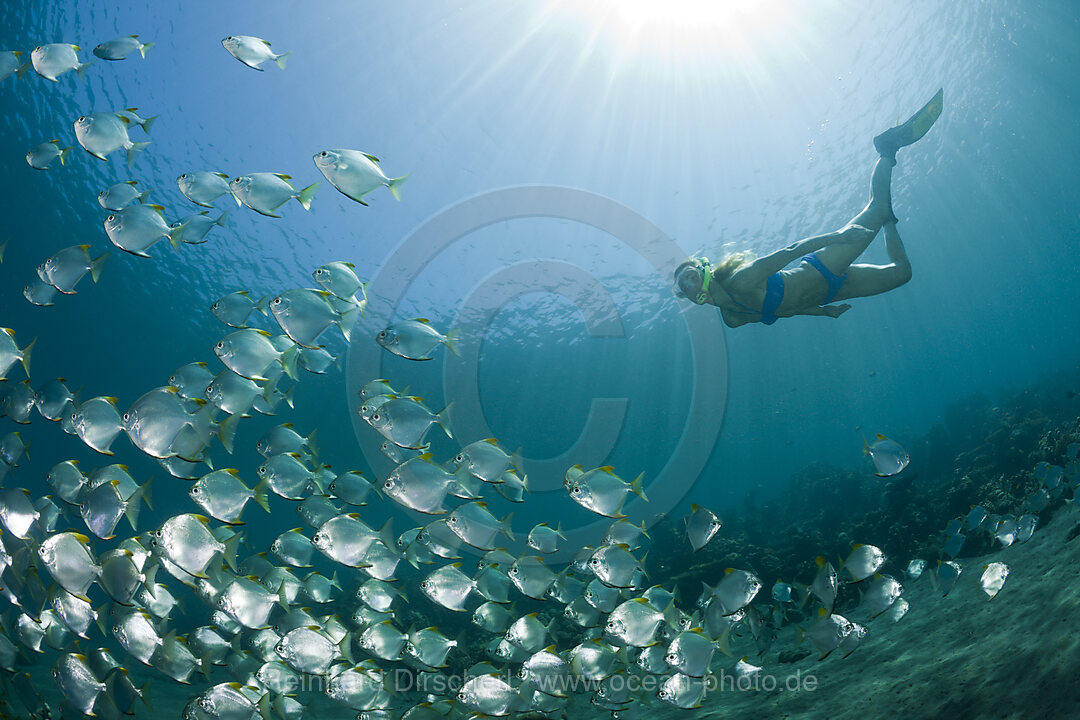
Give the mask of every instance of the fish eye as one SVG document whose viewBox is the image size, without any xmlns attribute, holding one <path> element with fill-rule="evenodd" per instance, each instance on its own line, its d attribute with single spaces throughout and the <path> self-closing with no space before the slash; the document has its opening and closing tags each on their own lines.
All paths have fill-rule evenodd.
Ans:
<svg viewBox="0 0 1080 720">
<path fill-rule="evenodd" d="M 107 219 L 107 221 L 111 222 L 115 220 L 115 214 L 110 214 Z"/>
<path fill-rule="evenodd" d="M 125 412 L 122 417 L 122 420 L 125 422 L 129 421 L 130 417 L 130 413 Z"/>
<path fill-rule="evenodd" d="M 188 174 L 184 173 L 179 176 L 181 180 L 182 179 L 184 179 L 188 176 L 186 175 Z"/>
<path fill-rule="evenodd" d="M 192 494 L 198 494 L 201 492 L 200 488 L 196 486 L 191 489 Z"/>
<path fill-rule="evenodd" d="M 85 116 L 81 116 L 77 121 L 78 122 L 82 122 L 85 120 Z"/>
<path fill-rule="evenodd" d="M 281 303 L 282 302 L 282 298 L 280 296 L 275 298 L 270 303 L 276 305 Z"/>
<path fill-rule="evenodd" d="M 387 481 L 383 484 L 384 489 L 390 489 L 393 487 L 393 483 L 391 481 Z"/>
<path fill-rule="evenodd" d="M 214 349 L 220 350 L 224 348 L 224 343 L 219 341 L 216 345 Z"/>
<path fill-rule="evenodd" d="M 327 158 L 328 154 L 326 151 L 322 151 L 320 154 L 320 156 L 325 158 L 326 156 Z"/>
<path fill-rule="evenodd" d="M 380 413 L 376 412 L 372 414 L 372 420 L 374 421 L 378 421 L 381 417 Z"/>
</svg>

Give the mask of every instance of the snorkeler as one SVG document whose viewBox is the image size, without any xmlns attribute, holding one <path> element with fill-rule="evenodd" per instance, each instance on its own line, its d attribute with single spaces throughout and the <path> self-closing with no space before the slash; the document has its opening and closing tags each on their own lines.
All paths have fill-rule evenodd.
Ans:
<svg viewBox="0 0 1080 720">
<path fill-rule="evenodd" d="M 718 307 L 726 325 L 733 327 L 755 322 L 771 325 L 779 318 L 800 315 L 838 317 L 852 307 L 846 303 L 830 303 L 879 294 L 898 288 L 911 279 L 911 266 L 896 226 L 891 201 L 891 179 L 896 151 L 921 139 L 941 114 L 943 91 L 939 90 L 929 102 L 903 124 L 889 129 L 874 138 L 874 144 L 880 156 L 873 170 L 869 204 L 844 227 L 834 232 L 804 239 L 759 259 L 749 252 L 731 253 L 714 266 L 704 257 L 690 258 L 679 265 L 674 272 L 674 293 L 699 305 L 708 303 Z M 854 263 L 882 228 L 890 264 L 880 266 Z M 783 269 L 796 260 L 800 263 L 793 269 Z"/>
</svg>

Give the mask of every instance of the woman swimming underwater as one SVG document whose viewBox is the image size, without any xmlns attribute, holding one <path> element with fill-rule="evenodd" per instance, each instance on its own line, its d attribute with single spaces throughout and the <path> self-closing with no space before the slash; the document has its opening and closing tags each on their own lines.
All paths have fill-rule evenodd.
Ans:
<svg viewBox="0 0 1080 720">
<path fill-rule="evenodd" d="M 852 306 L 846 303 L 830 304 L 837 301 L 880 294 L 901 286 L 911 279 L 911 267 L 897 229 L 891 202 L 891 178 L 897 150 L 922 138 L 941 114 L 943 91 L 939 90 L 930 102 L 903 124 L 888 130 L 873 139 L 880 156 L 873 170 L 869 204 L 844 227 L 834 232 L 804 239 L 760 259 L 748 252 L 732 253 L 714 266 L 704 257 L 690 258 L 679 265 L 674 272 L 674 293 L 700 305 L 708 303 L 718 307 L 726 325 L 733 327 L 755 322 L 771 325 L 779 318 L 800 315 L 838 317 Z M 882 228 L 890 264 L 881 266 L 854 263 Z M 799 266 L 788 270 L 783 269 L 797 259 Z"/>
</svg>

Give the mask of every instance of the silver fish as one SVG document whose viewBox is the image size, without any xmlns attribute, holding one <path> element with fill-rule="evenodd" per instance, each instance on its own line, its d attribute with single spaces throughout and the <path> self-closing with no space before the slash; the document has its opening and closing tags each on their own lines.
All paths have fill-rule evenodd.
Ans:
<svg viewBox="0 0 1080 720">
<path fill-rule="evenodd" d="M 268 60 L 273 60 L 281 69 L 285 69 L 287 60 L 291 53 L 290 51 L 278 54 L 274 53 L 270 48 L 270 43 L 263 39 L 251 36 L 236 35 L 223 38 L 221 42 L 223 46 L 231 55 L 244 64 L 254 69 L 262 71 L 260 65 Z"/>
<path fill-rule="evenodd" d="M 903 591 L 901 584 L 893 578 L 885 575 L 875 574 L 872 581 L 862 596 L 862 602 L 871 613 L 871 617 L 875 617 L 889 609 L 899 598 Z"/>
<path fill-rule="evenodd" d="M 297 377 L 296 365 L 298 346 L 294 346 L 283 352 L 278 351 L 270 341 L 270 334 L 262 330 L 250 328 L 236 330 L 223 338 L 214 346 L 214 352 L 224 365 L 237 374 L 250 380 L 267 381 L 272 367 L 280 366 L 292 379 Z"/>
<path fill-rule="evenodd" d="M 837 593 L 837 573 L 831 564 L 827 562 L 823 556 L 818 556 L 815 560 L 818 567 L 818 571 L 813 582 L 807 589 L 820 600 L 826 609 L 831 612 Z"/>
<path fill-rule="evenodd" d="M 189 496 L 210 516 L 220 521 L 232 524 L 237 524 L 243 509 L 249 500 L 254 499 L 266 512 L 270 513 L 266 482 L 257 483 L 253 490 L 249 488 L 240 480 L 238 471 L 232 468 L 213 471 L 203 476 L 189 489 Z"/>
<path fill-rule="evenodd" d="M 96 536 L 103 539 L 111 539 L 117 523 L 121 517 L 127 513 L 130 504 L 137 504 L 137 497 L 134 503 L 130 503 L 121 493 L 119 480 L 112 480 L 98 485 L 84 495 L 80 509 L 80 513 L 88 529 Z M 134 531 L 137 520 L 132 520 L 132 514 L 126 515 Z"/>
<path fill-rule="evenodd" d="M 457 694 L 457 700 L 468 708 L 482 715 L 493 716 L 504 716 L 509 715 L 514 702 L 518 696 L 517 690 L 506 682 L 497 673 L 491 673 L 478 676 L 468 680 Z"/>
<path fill-rule="evenodd" d="M 718 605 L 724 615 L 730 615 L 740 610 L 750 603 L 763 585 L 754 574 L 747 571 L 727 568 L 723 579 L 713 589 L 704 584 L 705 596 L 710 602 Z M 825 604 L 831 607 L 831 602 Z"/>
<path fill-rule="evenodd" d="M 356 293 L 361 293 L 366 300 L 364 293 L 366 283 L 360 281 L 355 271 L 355 267 L 352 263 L 341 261 L 336 261 L 317 267 L 312 274 L 314 279 L 323 289 L 331 293 L 337 298 L 348 301 L 356 301 Z M 364 299 L 358 301 L 363 303 Z"/>
<path fill-rule="evenodd" d="M 113 454 L 110 448 L 112 442 L 123 430 L 120 415 L 116 408 L 117 398 L 100 396 L 86 401 L 75 408 L 71 418 L 78 435 L 82 441 L 97 452 L 107 455 Z"/>
<path fill-rule="evenodd" d="M 135 142 L 130 139 L 127 128 L 131 121 L 116 113 L 101 112 L 79 117 L 73 124 L 77 140 L 86 151 L 98 159 L 107 160 L 107 155 L 121 148 L 126 151 L 129 165 L 133 164 L 139 153 L 149 146 L 150 142 Z"/>
<path fill-rule="evenodd" d="M 279 535 L 270 546 L 270 552 L 281 561 L 295 567 L 310 567 L 313 554 L 315 549 L 309 538 L 302 534 L 301 528 L 294 528 Z"/>
<path fill-rule="evenodd" d="M 1006 564 L 999 562 L 993 562 L 983 566 L 983 572 L 980 578 L 980 588 L 992 599 L 998 594 L 1003 587 L 1010 571 Z"/>
<path fill-rule="evenodd" d="M 709 682 L 704 678 L 696 678 L 681 673 L 677 673 L 668 677 L 662 684 L 660 689 L 657 693 L 658 698 L 681 709 L 691 709 L 701 707 Z"/>
<path fill-rule="evenodd" d="M 712 658 L 717 648 L 717 643 L 705 635 L 699 627 L 680 632 L 669 645 L 664 658 L 667 663 L 680 673 L 693 677 L 704 677 L 708 672 Z"/>
<path fill-rule="evenodd" d="M 313 160 L 320 171 L 332 185 L 347 197 L 363 205 L 367 205 L 363 198 L 369 193 L 385 185 L 396 199 L 400 201 L 400 188 L 408 176 L 393 178 L 387 177 L 379 166 L 379 159 L 367 153 L 346 149 L 329 149 L 314 154 Z"/>
<path fill-rule="evenodd" d="M 487 551 L 495 548 L 495 539 L 499 533 L 504 533 L 512 542 L 514 538 L 511 528 L 511 514 L 499 520 L 487 510 L 487 504 L 480 501 L 476 501 L 461 505 L 454 509 L 446 519 L 447 526 L 464 541 L 475 548 Z"/>
<path fill-rule="evenodd" d="M 39 170 L 44 170 L 49 169 L 50 165 L 53 160 L 59 160 L 60 164 L 64 165 L 67 158 L 74 146 L 63 148 L 60 147 L 60 140 L 55 139 L 37 145 L 26 153 L 26 160 L 30 167 Z"/>
<path fill-rule="evenodd" d="M 108 251 L 95 258 L 91 258 L 88 244 L 67 247 L 55 253 L 44 263 L 44 280 L 61 292 L 67 294 L 74 294 L 76 285 L 86 273 L 90 271 L 93 282 L 97 283 L 102 269 L 109 255 Z"/>
<path fill-rule="evenodd" d="M 0 520 L 11 534 L 21 539 L 27 539 L 29 530 L 35 523 L 39 515 L 30 498 L 28 490 L 21 488 L 2 488 L 0 492 Z"/>
<path fill-rule="evenodd" d="M 121 422 L 131 442 L 146 454 L 156 458 L 167 458 L 178 454 L 172 450 L 173 444 L 181 432 L 196 423 L 196 417 L 187 411 L 184 400 L 180 397 L 176 388 L 168 386 L 153 389 L 142 395 L 121 417 Z M 207 410 L 201 412 L 213 412 L 213 406 L 204 405 Z"/>
<path fill-rule="evenodd" d="M 122 250 L 141 257 L 150 257 L 147 251 L 161 239 L 166 238 L 177 247 L 179 235 L 177 229 L 170 228 L 162 215 L 163 207 L 156 205 L 138 205 L 125 208 L 109 215 L 104 222 L 106 232 L 111 242 Z"/>
<path fill-rule="evenodd" d="M 387 529 L 377 532 L 361 521 L 359 515 L 349 513 L 333 518 L 322 525 L 312 539 L 311 544 L 330 559 L 350 567 L 367 567 L 372 547 L 377 543 L 392 540 Z"/>
<path fill-rule="evenodd" d="M 51 285 L 36 277 L 24 287 L 23 292 L 24 297 L 32 304 L 42 307 L 48 307 L 53 305 L 58 291 Z"/>
<path fill-rule="evenodd" d="M 179 368 L 168 378 L 168 386 L 176 387 L 179 395 L 186 399 L 198 398 L 202 399 L 206 397 L 206 390 L 214 378 L 214 374 L 207 369 L 207 362 L 194 362 Z"/>
<path fill-rule="evenodd" d="M 556 578 L 555 574 L 546 566 L 539 556 L 524 556 L 515 560 L 508 571 L 510 579 L 521 593 L 535 599 L 543 599 L 548 590 L 554 582 Z"/>
<path fill-rule="evenodd" d="M 431 354 L 440 344 L 444 344 L 453 354 L 461 356 L 457 346 L 458 331 L 454 329 L 443 335 L 434 329 L 425 317 L 396 323 L 380 331 L 375 341 L 384 348 L 397 355 L 408 359 L 421 361 L 431 359 Z"/>
<path fill-rule="evenodd" d="M 21 362 L 25 373 L 29 377 L 30 358 L 36 339 L 20 350 L 15 341 L 15 331 L 8 328 L 0 328 L 0 378 L 6 378 L 8 370 L 17 362 Z"/>
<path fill-rule="evenodd" d="M 694 552 L 697 552 L 709 543 L 722 526 L 722 522 L 713 512 L 696 504 L 691 505 L 691 515 L 686 518 L 686 532 Z"/>
<path fill-rule="evenodd" d="M 282 453 L 269 458 L 256 470 L 259 477 L 274 493 L 284 498 L 294 500 L 300 500 L 305 497 L 314 479 L 314 473 L 303 462 L 301 457 L 295 453 Z"/>
<path fill-rule="evenodd" d="M 347 640 L 339 646 L 328 637 L 316 626 L 296 628 L 282 637 L 274 649 L 286 664 L 300 672 L 317 675 L 325 675 L 334 661 L 343 655 Z"/>
<path fill-rule="evenodd" d="M 189 244 L 202 244 L 207 242 L 206 237 L 214 227 L 225 227 L 229 212 L 224 210 L 217 219 L 209 217 L 207 210 L 202 212 L 189 215 L 169 225 L 170 229 L 174 232 L 178 242 Z"/>
<path fill-rule="evenodd" d="M 209 518 L 195 514 L 181 514 L 169 518 L 153 535 L 152 543 L 156 551 L 163 557 L 190 575 L 197 577 L 205 577 L 205 570 L 216 556 L 222 556 L 231 567 L 236 568 L 236 548 L 242 536 L 236 535 L 224 543 L 220 542 L 209 529 Z"/>
<path fill-rule="evenodd" d="M 151 189 L 141 192 L 136 188 L 137 182 L 133 180 L 115 184 L 98 193 L 98 202 L 105 210 L 118 211 L 137 201 L 141 204 L 152 191 Z"/>
<path fill-rule="evenodd" d="M 328 488 L 329 493 L 335 497 L 351 505 L 362 506 L 367 504 L 367 499 L 375 486 L 357 471 L 348 471 L 337 476 Z"/>
<path fill-rule="evenodd" d="M 145 43 L 140 41 L 137 35 L 129 35 L 111 40 L 97 45 L 92 53 L 99 58 L 110 61 L 117 61 L 125 59 L 127 55 L 137 50 L 145 60 L 148 51 L 154 46 L 153 42 Z"/>
<path fill-rule="evenodd" d="M 634 493 L 643 500 L 648 501 L 642 486 L 643 472 L 629 484 L 618 477 L 611 466 L 605 466 L 585 472 L 580 465 L 575 465 L 567 471 L 564 477 L 564 486 L 573 500 L 583 507 L 603 516 L 615 518 L 625 517 L 621 510 L 627 494 Z"/>
<path fill-rule="evenodd" d="M 21 61 L 22 51 L 0 51 L 0 82 L 16 72 L 19 78 L 26 72 L 25 67 Z"/>
<path fill-rule="evenodd" d="M 624 602 L 615 608 L 608 617 L 604 630 L 609 635 L 628 645 L 635 647 L 645 647 L 653 643 L 657 632 L 667 616 L 655 608 L 644 598 L 639 597 Z"/>
<path fill-rule="evenodd" d="M 99 695 L 106 691 L 106 684 L 99 680 L 87 664 L 87 658 L 83 655 L 75 653 L 65 653 L 58 658 L 52 670 L 53 677 L 67 701 L 73 706 L 85 714 L 91 714 Z"/>
<path fill-rule="evenodd" d="M 538 618 L 536 613 L 530 613 L 519 618 L 510 625 L 505 634 L 506 640 L 528 653 L 538 653 L 547 643 L 550 625 L 544 625 Z"/>
<path fill-rule="evenodd" d="M 281 216 L 273 212 L 292 199 L 296 199 L 306 210 L 310 210 L 312 200 L 321 183 L 315 183 L 299 191 L 289 182 L 291 176 L 278 173 L 253 173 L 248 175 L 234 177 L 229 184 L 229 188 L 238 204 L 244 205 L 265 216 L 277 218 Z"/>
<path fill-rule="evenodd" d="M 398 465 L 382 483 L 382 492 L 388 497 L 404 507 L 431 515 L 446 513 L 447 509 L 444 504 L 451 484 L 455 482 L 453 474 L 447 472 L 430 460 L 430 454 L 425 454 Z"/>
<path fill-rule="evenodd" d="M 82 49 L 77 45 L 58 43 L 37 46 L 31 53 L 31 61 L 33 68 L 41 77 L 56 82 L 59 76 L 72 70 L 76 70 L 79 77 L 83 76 L 86 70 L 94 61 L 81 64 L 76 53 Z"/>
<path fill-rule="evenodd" d="M 428 430 L 435 425 L 441 428 L 448 437 L 452 439 L 451 418 L 452 402 L 438 413 L 434 413 L 415 397 L 393 398 L 379 406 L 366 420 L 370 425 L 387 439 L 400 447 L 418 449 L 424 445 L 424 439 Z"/>
<path fill-rule="evenodd" d="M 863 454 L 871 457 L 875 467 L 875 474 L 879 477 L 888 477 L 898 474 L 904 470 L 910 462 L 910 456 L 899 444 L 881 434 L 877 434 L 875 442 L 871 445 L 863 437 Z"/>
<path fill-rule="evenodd" d="M 805 631 L 805 635 L 819 652 L 819 659 L 823 659 L 839 646 L 853 629 L 853 624 L 842 616 L 830 613 L 824 608 L 819 608 L 817 620 L 811 628 Z"/>
<path fill-rule="evenodd" d="M 611 587 L 628 588 L 633 586 L 635 575 L 640 569 L 640 562 L 630 551 L 628 546 L 624 544 L 602 545 L 595 551 L 588 561 L 589 570 L 603 583 Z"/>
<path fill-rule="evenodd" d="M 544 522 L 540 522 L 540 524 L 531 529 L 525 542 L 524 543 L 539 553 L 551 554 L 558 551 L 558 540 L 566 540 L 566 535 L 563 534 L 563 527 L 561 523 L 557 527 L 553 528 Z"/>
<path fill-rule="evenodd" d="M 246 628 L 261 628 L 266 626 L 271 612 L 280 599 L 276 592 L 271 592 L 251 576 L 234 578 L 221 590 L 217 597 L 217 607 Z"/>
<path fill-rule="evenodd" d="M 454 563 L 442 567 L 427 575 L 420 583 L 420 589 L 432 601 L 448 609 L 459 612 L 465 612 L 465 603 L 475 587 L 475 582 L 460 570 L 461 563 Z"/>
<path fill-rule="evenodd" d="M 257 301 L 253 300 L 247 290 L 242 290 L 223 296 L 213 303 L 210 309 L 217 318 L 227 325 L 237 328 L 247 328 L 247 322 L 253 311 L 257 311 L 267 316 L 267 298 L 262 298 Z"/>
<path fill-rule="evenodd" d="M 843 564 L 843 568 L 848 570 L 854 581 L 858 582 L 873 575 L 885 561 L 886 557 L 880 549 L 872 545 L 860 544 L 854 544 L 850 554 Z"/>
<path fill-rule="evenodd" d="M 318 338 L 332 325 L 337 325 L 346 341 L 350 340 L 352 327 L 355 323 L 359 308 L 338 312 L 328 303 L 328 298 L 333 296 L 325 290 L 303 289 L 292 289 L 270 300 L 269 308 L 282 330 L 296 343 L 307 348 L 318 348 Z"/>
<path fill-rule="evenodd" d="M 184 173 L 177 177 L 176 182 L 183 195 L 196 204 L 208 208 L 213 207 L 213 201 L 225 194 L 232 194 L 228 182 L 229 176 L 223 173 L 199 171 L 198 172 Z"/>
<path fill-rule="evenodd" d="M 401 659 L 405 646 L 408 641 L 408 636 L 396 628 L 389 619 L 384 621 L 372 624 L 363 631 L 358 640 L 358 644 L 367 652 L 377 658 L 384 660 L 392 661 Z"/>
<path fill-rule="evenodd" d="M 50 536 L 38 548 L 39 555 L 46 568 L 55 581 L 68 592 L 79 597 L 84 597 L 89 587 L 101 575 L 101 569 L 95 562 L 89 547 L 89 538 L 78 533 L 64 532 Z"/>
</svg>

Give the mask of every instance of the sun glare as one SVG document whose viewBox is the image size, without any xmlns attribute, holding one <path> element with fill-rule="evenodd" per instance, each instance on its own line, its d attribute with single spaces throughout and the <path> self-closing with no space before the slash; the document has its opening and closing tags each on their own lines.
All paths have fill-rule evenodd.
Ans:
<svg viewBox="0 0 1080 720">
<path fill-rule="evenodd" d="M 734 37 L 761 32 L 783 19 L 786 3 L 781 0 L 554 0 L 554 6 L 603 25 L 606 29 L 631 37 L 649 36 L 672 40 L 689 39 L 695 36 L 714 36 Z"/>
</svg>

